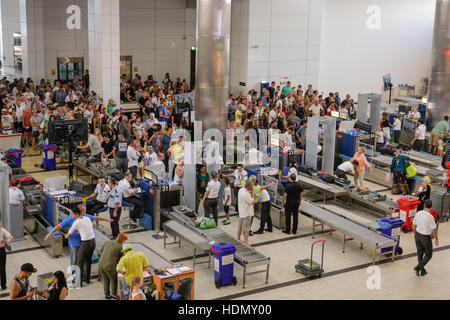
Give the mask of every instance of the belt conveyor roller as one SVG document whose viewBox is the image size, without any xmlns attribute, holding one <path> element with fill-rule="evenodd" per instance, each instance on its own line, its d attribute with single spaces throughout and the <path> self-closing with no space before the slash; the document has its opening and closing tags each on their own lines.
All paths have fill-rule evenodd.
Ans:
<svg viewBox="0 0 450 320">
<path fill-rule="evenodd" d="M 196 227 L 192 219 L 186 216 L 183 212 L 185 212 L 187 207 L 183 206 L 177 206 L 170 209 L 164 209 L 160 212 L 168 217 L 168 218 L 176 221 L 188 228 L 196 234 L 201 236 L 210 241 L 223 242 L 228 242 L 233 244 L 238 249 L 235 253 L 235 261 L 244 268 L 243 277 L 243 286 L 245 289 L 246 276 L 255 273 L 266 272 L 266 283 L 268 282 L 270 263 L 270 258 L 251 248 L 229 235 L 219 228 L 207 229 L 200 229 Z M 266 270 L 257 271 L 251 273 L 247 273 L 247 269 L 251 267 L 259 266 L 262 265 L 266 265 Z"/>
<path fill-rule="evenodd" d="M 323 225 L 327 225 L 334 229 L 335 229 L 344 233 L 343 252 L 345 252 L 345 242 L 352 239 L 346 239 L 346 235 L 350 235 L 350 236 L 360 240 L 362 249 L 362 243 L 365 243 L 374 248 L 373 261 L 375 263 L 376 256 L 380 254 L 380 249 L 385 248 L 392 247 L 392 250 L 383 252 L 383 254 L 392 253 L 392 260 L 395 256 L 396 239 L 387 236 L 376 230 L 375 230 L 368 226 L 364 226 L 352 221 L 341 215 L 333 213 L 320 206 L 304 201 L 303 200 L 300 206 L 300 211 L 313 219 L 313 238 L 315 233 L 315 221 L 319 221 Z"/>
</svg>

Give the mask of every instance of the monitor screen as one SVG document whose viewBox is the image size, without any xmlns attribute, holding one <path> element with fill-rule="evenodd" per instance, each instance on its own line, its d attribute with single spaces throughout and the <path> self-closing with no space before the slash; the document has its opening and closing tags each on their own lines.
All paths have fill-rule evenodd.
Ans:
<svg viewBox="0 0 450 320">
<path fill-rule="evenodd" d="M 340 113 L 337 111 L 331 111 L 331 116 L 337 118 L 341 117 L 340 116 Z"/>
<path fill-rule="evenodd" d="M 346 120 L 347 118 L 347 114 L 348 116 L 347 112 L 340 112 L 339 115 L 340 118 Z"/>
<path fill-rule="evenodd" d="M 156 184 L 158 183 L 158 178 L 152 171 L 148 170 L 145 170 L 144 168 L 144 179 L 152 182 Z"/>
</svg>

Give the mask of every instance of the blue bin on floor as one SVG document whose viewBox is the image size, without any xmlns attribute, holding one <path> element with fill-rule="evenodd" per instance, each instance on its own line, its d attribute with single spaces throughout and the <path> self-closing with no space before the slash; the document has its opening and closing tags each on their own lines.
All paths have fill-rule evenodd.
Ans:
<svg viewBox="0 0 450 320">
<path fill-rule="evenodd" d="M 386 235 L 396 238 L 397 238 L 397 244 L 395 250 L 395 254 L 402 254 L 402 250 L 399 245 L 400 243 L 400 233 L 401 227 L 404 223 L 404 221 L 398 218 L 394 217 L 385 217 L 378 220 L 378 223 L 381 229 L 381 232 Z M 385 248 L 381 249 L 381 252 L 384 252 L 392 250 L 392 247 L 387 247 L 389 248 Z"/>
<path fill-rule="evenodd" d="M 6 156 L 10 161 L 14 161 L 20 168 L 21 166 L 21 157 L 24 151 L 25 150 L 17 149 L 8 149 L 10 150 L 6 150 Z"/>
<path fill-rule="evenodd" d="M 232 285 L 237 285 L 237 280 L 234 276 L 234 255 L 236 248 L 233 244 L 224 242 L 216 243 L 211 246 L 210 249 L 213 255 L 214 265 L 214 277 L 216 288 L 218 289 L 222 286 Z"/>
<path fill-rule="evenodd" d="M 139 225 L 143 227 L 146 230 L 153 230 L 152 217 L 152 216 L 144 212 L 143 212 L 139 220 Z"/>
<path fill-rule="evenodd" d="M 56 168 L 56 164 L 55 153 L 57 149 L 57 147 L 55 144 L 51 144 L 47 145 L 44 144 L 39 146 L 42 148 L 43 154 L 43 167 L 51 171 L 55 170 Z"/>
</svg>

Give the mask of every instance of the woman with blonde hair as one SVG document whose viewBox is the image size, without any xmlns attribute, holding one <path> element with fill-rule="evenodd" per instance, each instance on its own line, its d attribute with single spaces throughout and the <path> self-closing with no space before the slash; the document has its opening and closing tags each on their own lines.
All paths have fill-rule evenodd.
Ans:
<svg viewBox="0 0 450 320">
<path fill-rule="evenodd" d="M 142 290 L 143 282 L 143 277 L 139 276 L 136 276 L 132 281 L 132 287 L 130 293 L 129 299 L 132 300 L 146 300 L 146 297 Z"/>
<path fill-rule="evenodd" d="M 430 199 L 431 187 L 430 189 L 431 180 L 428 176 L 424 176 L 422 180 L 422 182 L 419 188 L 416 196 L 419 198 L 420 202 L 418 206 L 417 211 L 419 211 L 423 210 L 424 206 L 424 202 L 429 199 Z"/>
<path fill-rule="evenodd" d="M 0 221 L 0 274 L 1 290 L 5 290 L 7 288 L 6 273 L 6 253 L 5 246 L 13 240 L 12 236 L 6 229 L 2 227 L 2 223 Z"/>
</svg>

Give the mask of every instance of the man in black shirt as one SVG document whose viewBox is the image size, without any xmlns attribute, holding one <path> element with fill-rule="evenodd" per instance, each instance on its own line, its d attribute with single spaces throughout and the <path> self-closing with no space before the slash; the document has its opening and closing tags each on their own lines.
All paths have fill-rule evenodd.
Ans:
<svg viewBox="0 0 450 320">
<path fill-rule="evenodd" d="M 108 160 L 113 158 L 114 143 L 107 134 L 103 136 L 103 141 L 101 145 L 102 151 L 103 153 L 103 157 Z"/>
<path fill-rule="evenodd" d="M 292 174 L 289 178 L 289 182 L 285 185 L 285 191 L 283 197 L 282 206 L 285 210 L 286 228 L 282 233 L 291 234 L 291 214 L 293 217 L 292 234 L 296 234 L 298 222 L 298 214 L 299 208 L 302 198 L 303 193 L 303 189 L 301 185 L 296 181 L 296 175 Z"/>
<path fill-rule="evenodd" d="M 268 89 L 271 101 L 272 99 L 273 101 L 275 90 L 275 82 L 273 81 L 272 80 L 271 85 Z"/>
<path fill-rule="evenodd" d="M 142 97 L 139 99 L 138 104 L 140 108 L 140 110 L 139 114 L 141 118 L 144 116 L 144 111 L 146 103 L 146 101 L 149 101 L 149 95 L 147 91 L 143 91 Z"/>
</svg>

